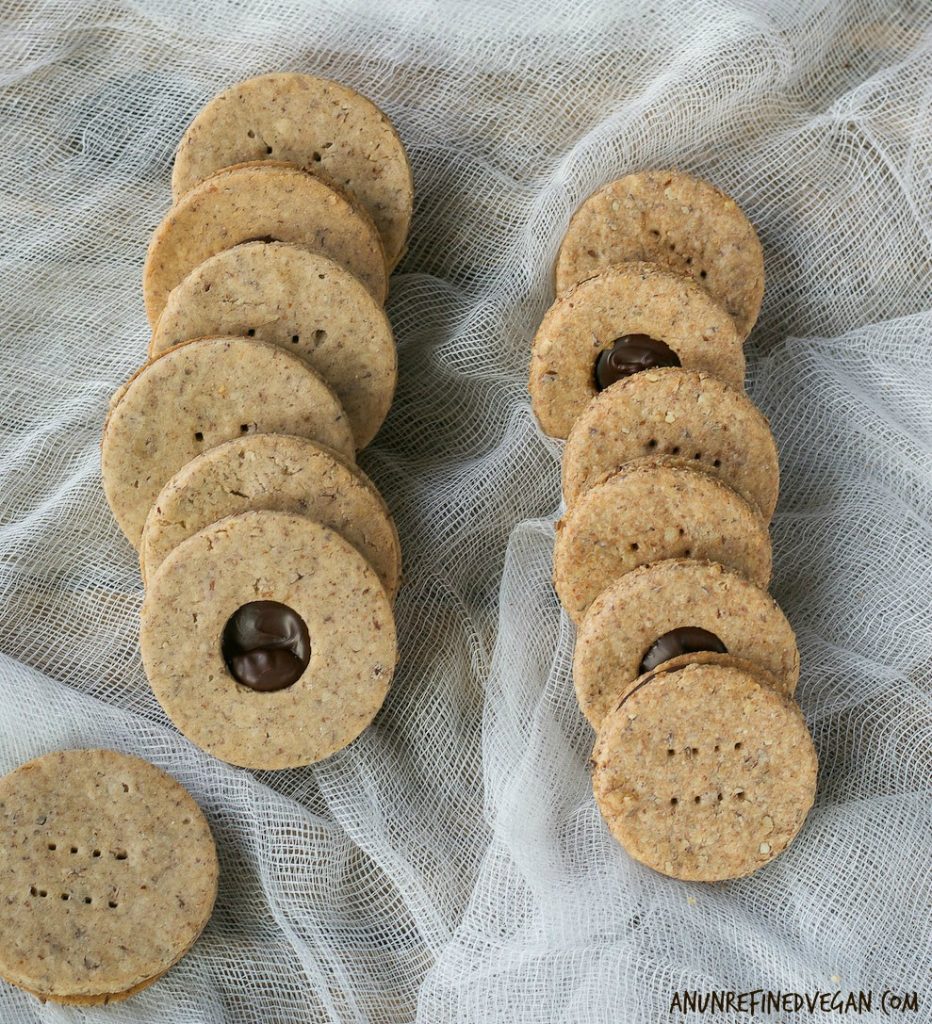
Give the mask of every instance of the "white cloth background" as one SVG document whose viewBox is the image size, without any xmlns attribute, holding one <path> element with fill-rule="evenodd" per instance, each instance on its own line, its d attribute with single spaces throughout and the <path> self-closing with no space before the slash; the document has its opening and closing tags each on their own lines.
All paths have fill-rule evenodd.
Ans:
<svg viewBox="0 0 932 1024">
<path fill-rule="evenodd" d="M 932 10 L 927 0 L 551 0 L 474 3 L 438 2 L 3 0 L 0 12 L 0 771 L 55 747 L 99 744 L 137 752 L 174 773 L 206 808 L 219 846 L 223 874 L 215 916 L 194 951 L 166 979 L 124 1005 L 88 1010 L 54 1008 L 0 984 L 0 1020 L 31 1021 L 497 1024 L 659 1022 L 677 989 L 920 990 L 920 1021 L 930 1019 L 932 565 Z M 191 116 L 231 81 L 274 68 L 324 73 L 361 89 L 389 111 L 412 155 L 418 198 L 409 254 L 393 280 L 389 309 L 400 349 L 400 384 L 389 422 L 360 462 L 387 495 L 403 539 L 407 577 L 397 605 L 402 658 L 391 696 L 375 724 L 352 748 L 309 770 L 252 775 L 206 757 L 175 732 L 150 694 L 137 653 L 137 616 L 142 593 L 134 556 L 110 518 L 99 484 L 98 439 L 109 396 L 142 360 L 147 337 L 139 277 L 148 236 L 167 208 L 172 151 Z M 751 394 L 772 419 L 782 452 L 783 494 L 774 525 L 775 593 L 798 631 L 804 667 L 799 694 L 822 759 L 818 800 L 802 835 L 786 855 L 753 878 L 709 887 L 679 884 L 632 863 L 600 824 L 585 770 L 593 736 L 574 703 L 570 674 L 572 632 L 549 587 L 560 448 L 537 431 L 525 391 L 530 338 L 551 299 L 552 261 L 571 212 L 593 188 L 629 170 L 669 164 L 707 176 L 737 197 L 761 231 L 769 280 L 761 319 L 749 343 Z"/>
</svg>

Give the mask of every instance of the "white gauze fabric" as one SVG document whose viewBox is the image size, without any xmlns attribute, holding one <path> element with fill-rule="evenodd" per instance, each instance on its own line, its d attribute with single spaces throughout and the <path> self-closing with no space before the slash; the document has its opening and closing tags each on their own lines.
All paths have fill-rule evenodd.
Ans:
<svg viewBox="0 0 932 1024">
<path fill-rule="evenodd" d="M 2 403 L 0 445 L 0 771 L 63 745 L 103 745 L 141 754 L 179 777 L 209 814 L 223 866 L 216 913 L 194 951 L 164 979 L 124 1005 L 60 1009 L 0 984 L 0 1020 L 19 1022 L 557 1024 L 664 1021 L 676 990 L 921 990 L 919 1019 L 930 1020 L 929 976 L 932 501 L 932 52 L 928 0 L 540 0 L 536 3 L 393 2 L 10 0 L 0 5 Z M 411 154 L 418 195 L 409 253 L 393 279 L 389 307 L 401 354 L 399 391 L 386 426 L 361 459 L 397 516 L 407 570 L 397 606 L 401 659 L 391 695 L 376 722 L 351 748 L 310 769 L 264 774 L 232 769 L 196 749 L 175 732 L 149 691 L 137 650 L 141 588 L 135 556 L 112 521 L 100 487 L 98 442 L 109 396 L 143 359 L 147 336 L 139 279 L 148 236 L 168 208 L 172 151 L 196 110 L 231 82 L 275 68 L 321 73 L 357 87 L 390 112 Z M 768 286 L 760 321 L 748 343 L 751 394 L 771 418 L 782 451 L 782 499 L 774 522 L 775 594 L 799 633 L 803 670 L 798 694 L 821 756 L 818 801 L 800 837 L 785 855 L 750 879 L 704 887 L 674 882 L 636 864 L 610 839 L 593 802 L 586 766 L 594 736 L 576 707 L 570 675 L 573 632 L 549 585 L 561 448 L 535 427 L 526 390 L 530 340 L 552 297 L 553 258 L 572 212 L 594 188 L 633 169 L 673 165 L 709 178 L 735 196 L 761 231 Z"/>
</svg>

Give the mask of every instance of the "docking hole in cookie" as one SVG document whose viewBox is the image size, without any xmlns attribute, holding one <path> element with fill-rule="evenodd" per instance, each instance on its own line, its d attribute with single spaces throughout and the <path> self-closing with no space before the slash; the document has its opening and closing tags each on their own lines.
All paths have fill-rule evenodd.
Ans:
<svg viewBox="0 0 932 1024">
<path fill-rule="evenodd" d="M 221 650 L 228 669 L 237 682 L 257 692 L 272 692 L 292 686 L 306 669 L 311 655 L 310 640 L 306 624 L 299 614 L 286 605 L 275 601 L 254 601 L 240 606 L 230 617 L 224 627 L 221 639 Z"/>
</svg>

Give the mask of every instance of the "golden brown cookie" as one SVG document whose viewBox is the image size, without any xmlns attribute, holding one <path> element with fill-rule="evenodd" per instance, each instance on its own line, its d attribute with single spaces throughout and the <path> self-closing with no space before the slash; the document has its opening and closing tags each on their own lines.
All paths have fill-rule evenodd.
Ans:
<svg viewBox="0 0 932 1024">
<path fill-rule="evenodd" d="M 641 565 L 672 558 L 692 558 L 717 561 L 744 574 L 763 588 L 769 582 L 771 567 L 771 544 L 766 524 L 756 510 L 718 478 L 676 460 L 644 458 L 628 464 L 585 492 L 557 525 L 554 559 L 554 586 L 565 609 L 578 624 L 596 597 L 618 578 Z"/>
<path fill-rule="evenodd" d="M 368 215 L 350 199 L 312 175 L 294 167 L 274 164 L 248 165 L 219 172 L 181 196 L 154 232 L 147 252 L 143 274 L 143 289 L 148 320 L 154 327 L 172 290 L 198 265 L 219 252 L 248 241 L 278 241 L 300 245 L 330 257 L 359 278 L 378 302 L 384 301 L 387 293 L 387 280 L 380 238 Z"/>
<path fill-rule="evenodd" d="M 386 504 L 365 473 L 337 453 L 303 437 L 268 433 L 245 435 L 210 449 L 187 463 L 164 485 L 147 517 L 139 549 L 143 578 L 147 579 L 173 549 L 193 534 L 225 517 L 250 510 L 271 510 L 303 515 L 336 531 L 363 555 L 376 572 L 390 598 L 394 598 L 400 578 L 401 556 L 397 532 Z"/>
<path fill-rule="evenodd" d="M 604 186 L 587 199 L 572 218 L 558 254 L 555 274 L 557 294 L 602 271 L 606 266 L 633 260 L 647 260 L 693 278 L 734 318 L 740 340 L 746 338 L 758 317 L 764 290 L 763 252 L 756 231 L 735 202 L 709 183 L 675 170 L 635 172 Z"/>
<path fill-rule="evenodd" d="M 712 372 L 735 387 L 742 388 L 746 361 L 733 321 L 723 308 L 691 279 L 644 262 L 614 266 L 559 296 L 546 314 L 533 340 L 529 386 L 533 408 L 542 429 L 551 436 L 566 438 L 574 422 L 596 394 L 626 372 L 648 372 L 660 366 L 673 365 Z"/>
<path fill-rule="evenodd" d="M 151 577 L 142 610 L 140 640 L 144 667 L 156 696 L 173 722 L 190 740 L 218 758 L 243 767 L 274 769 L 301 766 L 320 760 L 350 744 L 371 721 L 385 699 L 396 662 L 395 628 L 390 602 L 376 574 L 358 551 L 332 530 L 305 517 L 270 511 L 250 511 L 219 521 L 179 544 Z"/>
<path fill-rule="evenodd" d="M 572 426 L 564 451 L 562 469 L 564 499 L 569 506 L 596 480 L 634 458 L 652 454 L 669 454 L 692 460 L 713 471 L 761 511 L 768 522 L 773 514 L 779 490 L 779 467 L 776 445 L 766 418 L 747 397 L 718 378 L 704 372 L 671 367 L 639 372 L 614 384 L 592 399 Z"/>
<path fill-rule="evenodd" d="M 603 718 L 593 754 L 593 790 L 600 810 L 613 835 L 632 857 L 662 873 L 682 880 L 715 881 L 749 875 L 781 853 L 797 835 L 814 800 L 818 758 L 801 712 L 795 703 L 749 671 L 733 665 L 698 663 L 655 672 Z"/>
<path fill-rule="evenodd" d="M 74 1004 L 99 1004 L 127 997 L 160 977 L 190 949 L 210 917 L 217 890 L 218 862 L 209 826 L 194 800 L 177 781 L 144 760 L 108 750 L 66 750 L 45 755 L 0 778 L 0 804 L 5 840 L 0 849 L 0 883 L 5 911 L 0 924 L 0 976 L 44 1000 Z"/>
<path fill-rule="evenodd" d="M 398 370 L 393 332 L 383 309 L 354 276 L 329 258 L 289 244 L 253 242 L 218 253 L 191 271 L 172 291 L 153 333 L 149 348 L 150 359 L 182 341 L 208 336 L 230 335 L 247 336 L 278 345 L 305 359 L 335 392 L 349 417 L 358 450 L 367 446 L 379 429 L 391 405 Z"/>
<path fill-rule="evenodd" d="M 134 546 L 138 544 L 145 519 L 161 488 L 184 464 L 211 447 L 248 433 L 281 433 L 309 437 L 353 458 L 353 440 L 347 417 L 334 394 L 305 361 L 279 347 L 247 338 L 206 338 L 185 343 L 168 351 L 141 369 L 129 383 L 108 415 L 102 438 L 101 467 L 105 494 L 118 524 Z"/>
<path fill-rule="evenodd" d="M 578 630 L 572 674 L 580 707 L 594 728 L 643 673 L 681 653 L 723 649 L 729 654 L 753 664 L 759 672 L 774 677 L 774 685 L 791 697 L 799 678 L 799 655 L 792 627 L 770 594 L 739 574 L 715 562 L 673 559 L 642 566 L 618 578 L 593 601 Z"/>
<path fill-rule="evenodd" d="M 272 73 L 241 81 L 214 97 L 198 114 L 180 141 L 173 168 L 172 189 L 175 199 L 222 168 L 241 163 L 268 159 L 290 162 L 333 181 L 352 192 L 370 216 L 381 234 L 389 269 L 395 266 L 403 252 L 412 214 L 413 180 L 405 149 L 388 117 L 373 103 L 350 88 L 329 80 L 299 73 Z"/>
</svg>

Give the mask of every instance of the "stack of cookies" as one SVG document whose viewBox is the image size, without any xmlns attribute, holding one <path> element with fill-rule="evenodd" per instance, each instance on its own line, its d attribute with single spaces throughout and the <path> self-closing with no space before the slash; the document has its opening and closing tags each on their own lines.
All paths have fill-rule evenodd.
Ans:
<svg viewBox="0 0 932 1024">
<path fill-rule="evenodd" d="M 635 858 L 672 877 L 709 881 L 746 875 L 779 854 L 797 834 L 814 799 L 817 755 L 794 694 L 800 669 L 794 632 L 767 590 L 771 569 L 769 522 L 777 502 L 779 474 L 776 446 L 766 419 L 744 394 L 744 341 L 757 318 L 763 295 L 763 254 L 753 227 L 734 201 L 709 184 L 679 172 L 634 173 L 596 191 L 572 218 L 555 267 L 557 295 L 534 338 L 529 385 L 536 417 L 547 434 L 565 439 L 562 478 L 566 513 L 557 525 L 553 581 L 561 602 L 578 627 L 573 679 L 581 708 L 598 734 L 592 761 L 595 798 L 613 834 Z"/>
<path fill-rule="evenodd" d="M 356 453 L 370 443 L 388 412 L 396 382 L 397 356 L 384 308 L 389 274 L 404 252 L 412 211 L 413 185 L 407 155 L 388 118 L 371 101 L 337 83 L 301 74 L 270 74 L 239 83 L 216 97 L 198 114 L 179 144 L 172 179 L 174 205 L 151 237 L 142 286 L 152 333 L 147 362 L 113 398 L 102 438 L 102 474 L 107 499 L 120 528 L 138 549 L 145 589 L 140 644 L 149 681 L 168 715 L 188 738 L 225 761 L 252 768 L 283 768 L 315 762 L 344 747 L 371 721 L 384 700 L 397 661 L 392 603 L 400 578 L 400 547 L 391 515 L 375 487 L 355 463 Z"/>
</svg>

